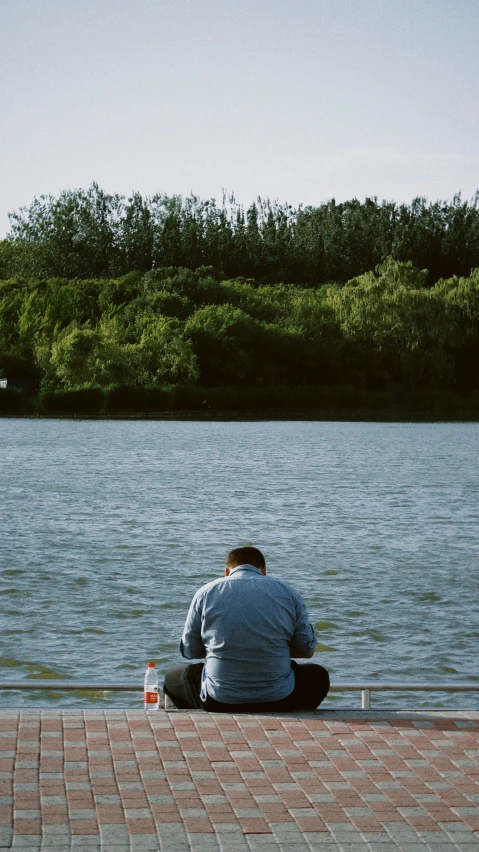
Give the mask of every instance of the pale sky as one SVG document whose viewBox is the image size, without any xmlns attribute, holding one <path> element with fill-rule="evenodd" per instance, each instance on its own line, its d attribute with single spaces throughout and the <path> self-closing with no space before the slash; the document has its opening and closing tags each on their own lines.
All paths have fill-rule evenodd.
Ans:
<svg viewBox="0 0 479 852">
<path fill-rule="evenodd" d="M 479 0 L 0 0 L 0 239 L 8 230 L 7 212 L 28 204 L 37 196 L 90 185 L 95 180 L 107 191 L 129 195 L 134 189 L 145 195 L 161 192 L 221 199 L 223 187 L 247 207 L 259 195 L 295 205 L 370 196 L 408 202 L 417 195 L 447 199 L 460 190 L 468 200 L 479 187 Z"/>
</svg>

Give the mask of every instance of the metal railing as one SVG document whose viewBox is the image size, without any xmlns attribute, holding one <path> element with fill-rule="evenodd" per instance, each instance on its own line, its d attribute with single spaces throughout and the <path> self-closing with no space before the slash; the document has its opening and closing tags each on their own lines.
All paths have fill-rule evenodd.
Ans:
<svg viewBox="0 0 479 852">
<path fill-rule="evenodd" d="M 354 682 L 350 683 L 342 682 L 331 684 L 330 688 L 330 692 L 340 692 L 361 691 L 361 708 L 364 710 L 370 710 L 371 691 L 411 692 L 479 692 L 479 682 L 473 683 L 426 683 L 382 682 L 377 682 L 362 683 Z"/>
<path fill-rule="evenodd" d="M 0 690 L 48 690 L 61 691 L 65 690 L 110 691 L 138 691 L 142 692 L 145 684 L 137 682 L 114 682 L 100 681 L 96 682 L 84 681 L 70 681 L 59 679 L 44 679 L 36 678 L 29 680 L 0 682 Z"/>
<path fill-rule="evenodd" d="M 387 691 L 392 692 L 479 692 L 479 682 L 457 683 L 428 683 L 386 682 L 341 682 L 331 683 L 330 692 L 348 692 L 357 691 L 361 692 L 361 709 L 370 710 L 371 693 Z M 114 683 L 102 682 L 30 679 L 32 680 L 0 682 L 0 690 L 24 690 L 77 691 L 119 691 L 142 692 L 144 687 L 140 682 Z M 160 689 L 160 703 L 169 702 Z M 171 703 L 166 709 L 174 709 Z"/>
</svg>

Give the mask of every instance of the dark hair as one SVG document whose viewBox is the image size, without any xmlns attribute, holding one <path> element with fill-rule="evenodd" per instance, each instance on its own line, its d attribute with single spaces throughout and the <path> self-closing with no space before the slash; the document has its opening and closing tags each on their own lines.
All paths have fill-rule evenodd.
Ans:
<svg viewBox="0 0 479 852">
<path fill-rule="evenodd" d="M 231 569 L 245 564 L 249 564 L 260 569 L 265 568 L 265 560 L 261 551 L 254 547 L 245 546 L 234 549 L 227 556 L 226 567 Z"/>
</svg>

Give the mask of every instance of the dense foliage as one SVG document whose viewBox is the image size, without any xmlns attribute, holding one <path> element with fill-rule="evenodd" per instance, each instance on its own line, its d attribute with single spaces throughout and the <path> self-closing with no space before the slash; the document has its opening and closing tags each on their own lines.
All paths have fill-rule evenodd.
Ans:
<svg viewBox="0 0 479 852">
<path fill-rule="evenodd" d="M 428 287 L 427 272 L 419 270 L 412 263 L 387 259 L 379 266 L 342 284 L 330 284 L 315 288 L 284 284 L 263 284 L 242 278 L 225 279 L 210 267 L 197 268 L 165 267 L 143 273 L 139 271 L 116 278 L 68 279 L 53 277 L 42 279 L 11 278 L 0 283 L 0 377 L 29 378 L 43 391 L 90 389 L 98 406 L 98 389 L 105 389 L 114 400 L 113 388 L 127 389 L 132 400 L 137 389 L 168 387 L 207 389 L 211 401 L 214 388 L 229 388 L 236 393 L 246 388 L 261 391 L 263 400 L 276 396 L 286 404 L 293 390 L 307 399 L 307 388 L 351 386 L 361 390 L 398 392 L 436 390 L 469 395 L 479 390 L 479 268 L 467 276 L 442 279 Z M 165 407 L 152 389 L 151 406 Z"/>
<path fill-rule="evenodd" d="M 429 286 L 442 278 L 469 275 L 471 269 L 479 267 L 479 193 L 468 203 L 457 194 L 452 201 L 428 203 L 424 198 L 417 198 L 409 205 L 368 198 L 362 203 L 355 199 L 341 204 L 331 200 L 317 207 L 293 207 L 259 199 L 246 210 L 233 199 L 224 197 L 221 207 L 213 200 L 157 194 L 146 199 L 136 192 L 131 198 L 107 194 L 94 184 L 87 190 L 63 191 L 58 198 L 42 196 L 12 215 L 9 238 L 0 243 L 0 277 L 69 278 L 119 277 L 136 270 L 143 272 L 173 266 L 194 270 L 203 265 L 211 265 L 227 278 L 247 277 L 262 283 L 292 283 L 313 287 L 333 281 L 343 283 L 376 267 L 387 255 L 429 270 Z"/>
</svg>

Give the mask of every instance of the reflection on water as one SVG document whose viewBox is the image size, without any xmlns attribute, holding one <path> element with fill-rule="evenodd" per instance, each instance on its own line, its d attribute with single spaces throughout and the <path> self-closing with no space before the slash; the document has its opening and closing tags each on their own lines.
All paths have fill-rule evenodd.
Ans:
<svg viewBox="0 0 479 852">
<path fill-rule="evenodd" d="M 221 574 L 227 551 L 238 544 L 253 543 L 265 551 L 269 571 L 293 583 L 305 598 L 318 638 L 317 659 L 329 668 L 333 679 L 433 680 L 461 681 L 479 678 L 477 643 L 479 636 L 479 602 L 477 568 L 479 560 L 479 424 L 272 422 L 85 421 L 0 419 L 0 503 L 2 514 L 0 553 L 2 628 L 0 639 L 0 677 L 4 680 L 38 677 L 141 680 L 147 659 L 156 659 L 160 672 L 179 659 L 177 644 L 189 602 L 197 587 Z M 141 696 L 129 694 L 0 693 L 1 705 L 76 705 L 141 706 Z M 477 706 L 478 697 L 413 695 L 400 697 L 401 705 Z M 375 697 L 374 706 L 391 705 L 391 696 Z M 351 697 L 340 695 L 327 700 L 351 705 Z"/>
</svg>

